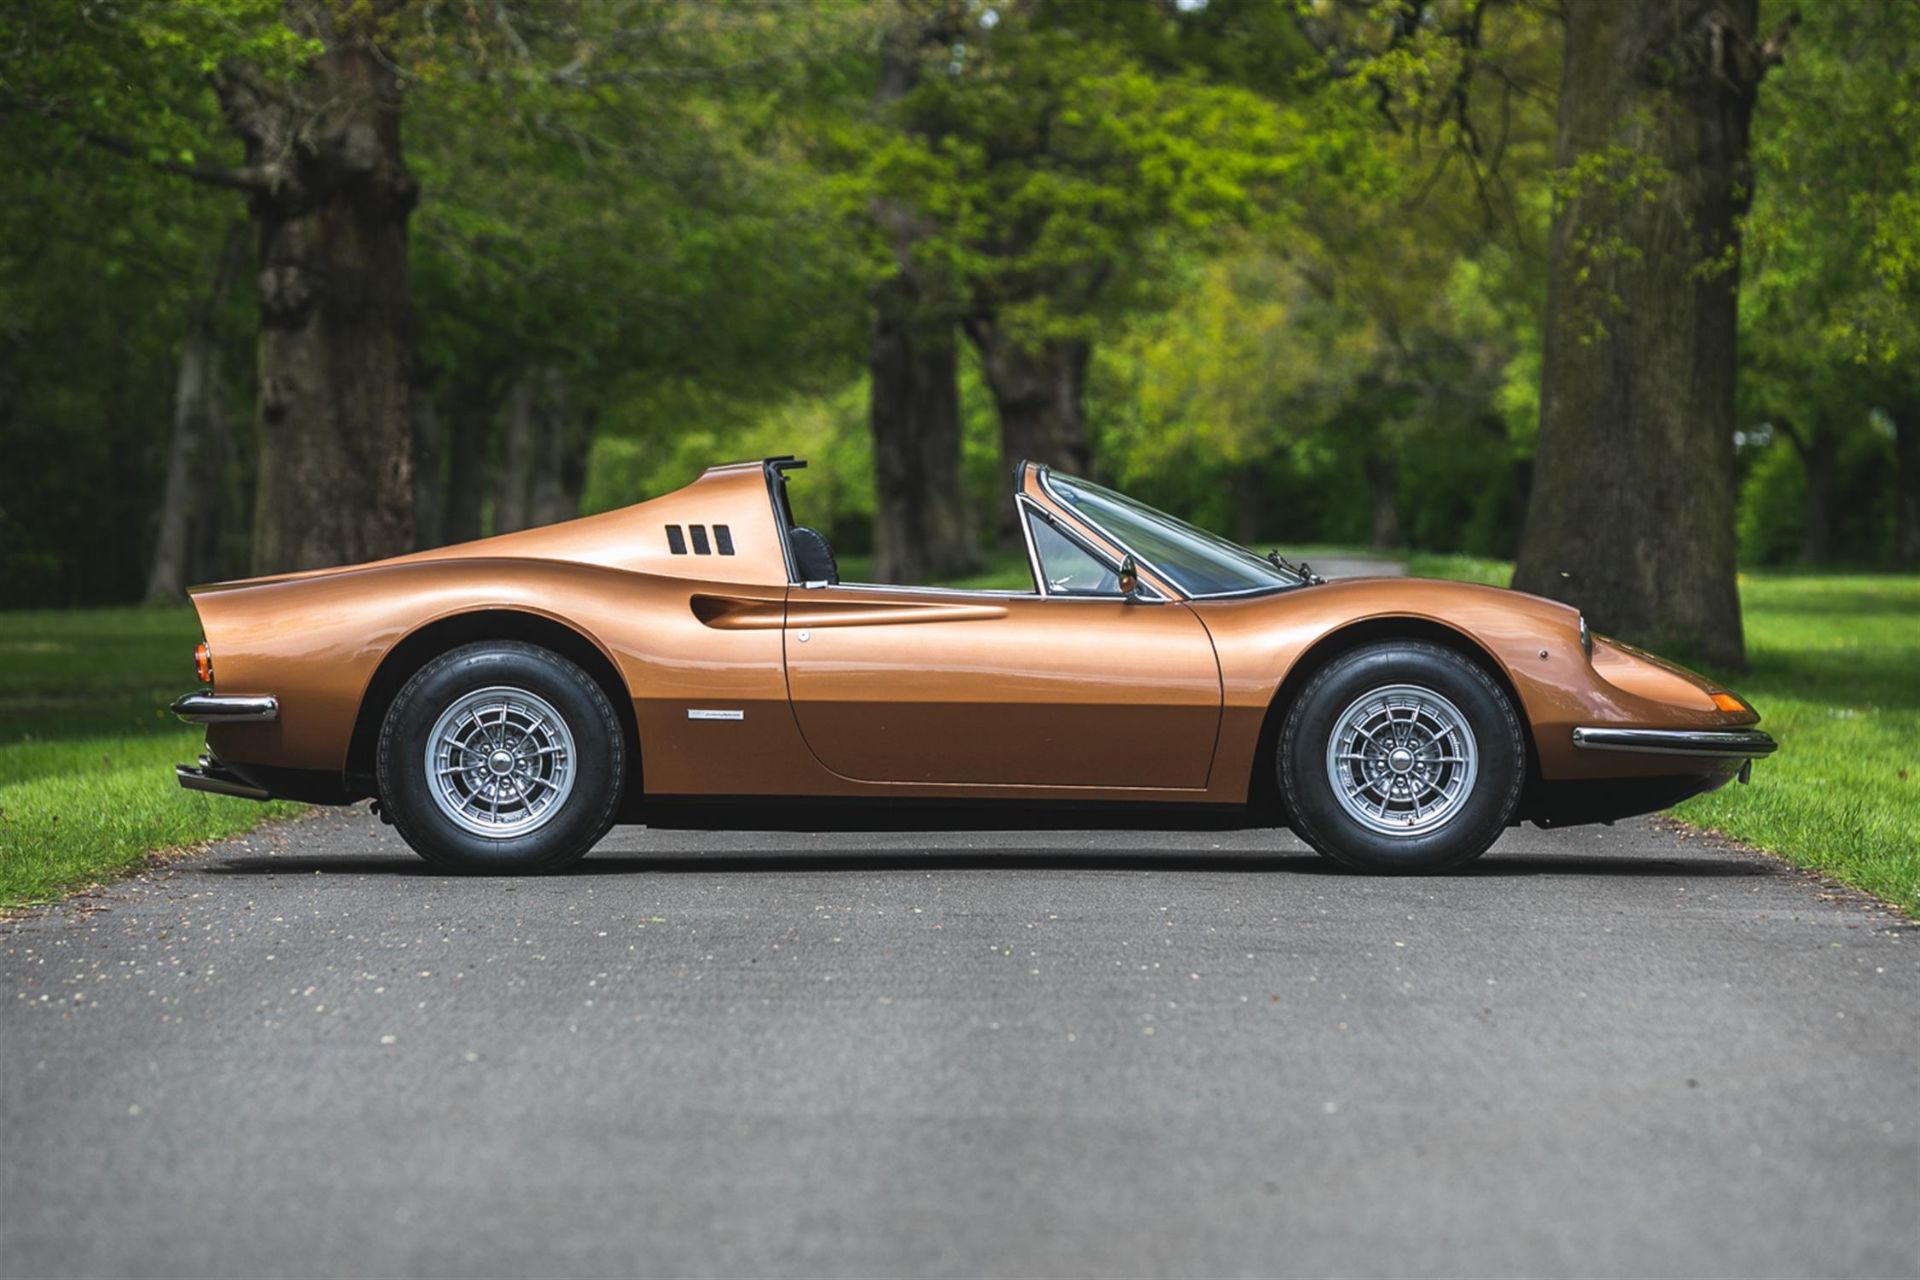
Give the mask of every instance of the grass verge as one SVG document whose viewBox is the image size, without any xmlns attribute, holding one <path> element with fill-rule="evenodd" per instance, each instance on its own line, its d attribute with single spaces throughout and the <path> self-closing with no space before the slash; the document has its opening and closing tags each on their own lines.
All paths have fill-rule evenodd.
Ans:
<svg viewBox="0 0 1920 1280">
<path fill-rule="evenodd" d="M 1733 785 L 1678 806 L 1675 817 L 1783 856 L 1795 864 L 1862 888 L 1920 917 L 1920 577 L 1783 573 L 1741 575 L 1741 594 L 1750 672 L 1710 672 L 1753 702 L 1781 747 L 1775 756 L 1756 765 L 1752 787 Z M 1408 567 L 1415 574 L 1505 585 L 1511 576 L 1511 564 L 1458 556 L 1414 555 Z"/>
<path fill-rule="evenodd" d="M 0 908 L 43 901 L 127 869 L 154 851 L 234 835 L 270 817 L 300 813 L 304 806 L 255 802 L 182 791 L 173 779 L 172 764 L 194 760 L 202 745 L 201 731 L 179 723 L 164 709 L 172 697 L 193 687 L 190 651 L 200 632 L 192 610 L 181 608 L 0 613 Z"/>
<path fill-rule="evenodd" d="M 938 576 L 925 585 L 972 590 L 1032 590 L 1034 586 L 1031 569 L 1024 551 L 1006 551 L 994 550 L 987 553 L 980 569 L 973 574 Z M 857 553 L 838 557 L 841 582 L 874 584 L 873 568 L 874 558 L 871 554 Z"/>
</svg>

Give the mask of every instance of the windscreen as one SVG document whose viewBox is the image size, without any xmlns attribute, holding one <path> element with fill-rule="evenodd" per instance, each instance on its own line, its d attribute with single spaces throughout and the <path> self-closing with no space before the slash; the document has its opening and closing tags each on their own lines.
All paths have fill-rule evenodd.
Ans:
<svg viewBox="0 0 1920 1280">
<path fill-rule="evenodd" d="M 1277 590 L 1302 585 L 1302 577 L 1245 548 L 1100 485 L 1050 470 L 1046 478 L 1061 500 L 1130 549 L 1136 557 L 1173 582 L 1190 598 L 1228 595 Z"/>
</svg>

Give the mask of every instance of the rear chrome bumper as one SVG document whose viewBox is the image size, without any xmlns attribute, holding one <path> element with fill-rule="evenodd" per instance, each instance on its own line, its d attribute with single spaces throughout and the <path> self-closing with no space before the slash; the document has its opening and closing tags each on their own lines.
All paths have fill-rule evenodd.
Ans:
<svg viewBox="0 0 1920 1280">
<path fill-rule="evenodd" d="M 171 704 L 172 712 L 183 721 L 202 724 L 269 721 L 276 719 L 278 712 L 277 699 L 271 696 L 237 696 L 194 693 L 182 696 Z"/>
<path fill-rule="evenodd" d="M 1576 727 L 1572 731 L 1574 745 L 1582 749 L 1723 759 L 1756 759 L 1772 754 L 1778 746 L 1768 733 L 1756 730 L 1678 730 L 1596 727 Z"/>
<path fill-rule="evenodd" d="M 176 778 L 182 789 L 232 796 L 259 801 L 270 799 L 269 793 L 234 774 L 209 755 L 202 755 L 196 766 L 176 765 Z"/>
</svg>

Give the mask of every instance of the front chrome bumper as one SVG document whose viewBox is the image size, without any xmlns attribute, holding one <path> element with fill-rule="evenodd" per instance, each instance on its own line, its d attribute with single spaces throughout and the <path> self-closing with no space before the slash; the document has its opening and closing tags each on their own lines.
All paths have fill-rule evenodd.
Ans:
<svg viewBox="0 0 1920 1280">
<path fill-rule="evenodd" d="M 1778 744 L 1765 732 L 1750 729 L 1730 730 L 1675 730 L 1603 727 L 1576 727 L 1572 731 L 1574 745 L 1582 749 L 1723 759 L 1756 759 L 1772 754 Z"/>
<path fill-rule="evenodd" d="M 270 799 L 269 793 L 234 774 L 209 755 L 201 755 L 196 766 L 176 765 L 176 778 L 182 789 L 232 796 L 259 801 Z"/>
<path fill-rule="evenodd" d="M 278 711 L 277 698 L 270 696 L 242 696 L 195 693 L 182 696 L 171 704 L 172 712 L 183 721 L 202 724 L 271 721 L 277 718 Z"/>
</svg>

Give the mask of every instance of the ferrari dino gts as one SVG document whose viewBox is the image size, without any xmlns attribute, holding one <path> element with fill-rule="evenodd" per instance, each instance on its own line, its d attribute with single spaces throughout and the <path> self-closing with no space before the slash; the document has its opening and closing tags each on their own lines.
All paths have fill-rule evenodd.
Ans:
<svg viewBox="0 0 1920 1280">
<path fill-rule="evenodd" d="M 424 858 L 461 871 L 545 872 L 577 861 L 620 819 L 661 827 L 803 829 L 1017 826 L 1290 827 L 1324 855 L 1370 872 L 1433 872 L 1475 859 L 1510 825 L 1596 822 L 1659 809 L 1741 777 L 1776 746 L 1746 701 L 1679 667 L 1589 632 L 1579 611 L 1557 602 L 1484 586 L 1416 579 L 1323 580 L 1275 555 L 1263 557 L 1104 487 L 1023 462 L 1013 492 L 1033 579 L 1032 590 L 966 590 L 841 582 L 827 539 L 792 519 L 787 474 L 805 464 L 780 458 L 713 467 L 680 491 L 613 512 L 379 562 L 205 587 L 192 593 L 206 638 L 195 654 L 204 690 L 178 699 L 176 714 L 207 726 L 207 753 L 177 776 L 189 790 L 337 805 L 366 798 Z"/>
</svg>

